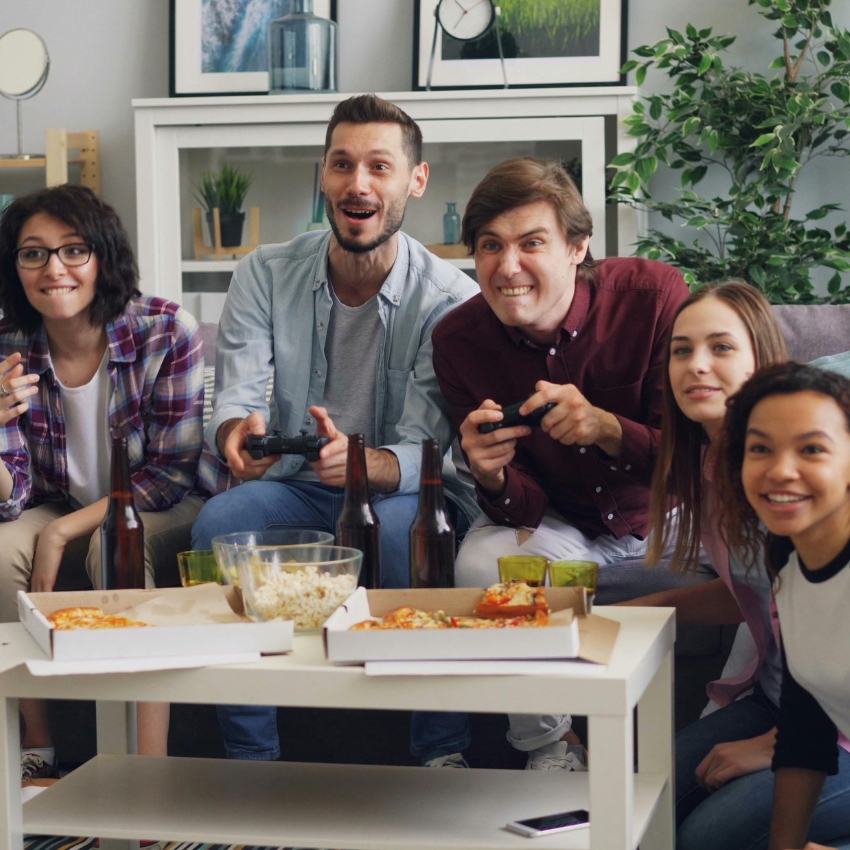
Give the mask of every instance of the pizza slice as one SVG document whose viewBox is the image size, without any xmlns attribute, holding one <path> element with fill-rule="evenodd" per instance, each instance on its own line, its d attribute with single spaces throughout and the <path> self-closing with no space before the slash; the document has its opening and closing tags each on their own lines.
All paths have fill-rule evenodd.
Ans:
<svg viewBox="0 0 850 850">
<path fill-rule="evenodd" d="M 486 590 L 481 600 L 477 605 L 474 612 L 477 617 L 494 618 L 515 617 L 523 615 L 531 615 L 541 612 L 548 614 L 549 610 L 543 587 L 532 587 L 525 582 L 516 580 L 505 581 L 493 585 Z"/>
<path fill-rule="evenodd" d="M 145 627 L 149 626 L 149 624 L 131 619 L 121 615 L 115 615 L 105 614 L 99 607 L 73 607 L 58 610 L 51 613 L 47 618 L 54 628 L 58 630 Z"/>
</svg>

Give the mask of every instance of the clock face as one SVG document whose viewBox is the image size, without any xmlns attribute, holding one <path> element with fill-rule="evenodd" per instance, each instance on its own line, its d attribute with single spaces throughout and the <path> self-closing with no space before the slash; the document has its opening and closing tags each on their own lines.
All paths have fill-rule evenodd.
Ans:
<svg viewBox="0 0 850 850">
<path fill-rule="evenodd" d="M 473 40 L 481 36 L 490 26 L 494 18 L 494 8 L 491 0 L 440 0 L 437 10 L 437 16 L 440 24 L 448 35 L 459 40 Z"/>
</svg>

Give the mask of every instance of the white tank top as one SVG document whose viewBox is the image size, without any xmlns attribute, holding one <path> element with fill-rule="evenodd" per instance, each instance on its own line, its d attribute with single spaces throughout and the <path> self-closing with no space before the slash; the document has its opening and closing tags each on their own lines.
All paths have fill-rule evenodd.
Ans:
<svg viewBox="0 0 850 850">
<path fill-rule="evenodd" d="M 66 427 L 66 447 L 70 502 L 76 508 L 85 507 L 108 495 L 110 483 L 110 456 L 111 452 L 108 417 L 110 394 L 110 381 L 107 368 L 108 360 L 108 346 L 100 365 L 92 379 L 85 385 L 78 387 L 66 387 L 56 378 L 60 391 Z"/>
</svg>

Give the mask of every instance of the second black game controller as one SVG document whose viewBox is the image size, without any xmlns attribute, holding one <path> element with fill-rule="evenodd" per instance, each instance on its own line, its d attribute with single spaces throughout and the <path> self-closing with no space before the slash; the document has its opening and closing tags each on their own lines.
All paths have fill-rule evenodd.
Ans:
<svg viewBox="0 0 850 850">
<path fill-rule="evenodd" d="M 308 435 L 306 431 L 302 431 L 300 436 L 294 437 L 287 437 L 277 433 L 266 435 L 248 435 L 246 439 L 245 448 L 254 460 L 259 460 L 270 455 L 302 455 L 309 461 L 314 462 L 319 459 L 319 450 L 330 442 L 330 438 L 313 435 Z"/>
<path fill-rule="evenodd" d="M 478 427 L 478 431 L 482 433 L 489 433 L 498 429 L 523 425 L 534 427 L 539 427 L 544 416 L 557 405 L 553 402 L 548 403 L 524 416 L 519 414 L 519 410 L 525 402 L 523 401 L 504 408 L 502 421 L 481 423 Z"/>
</svg>

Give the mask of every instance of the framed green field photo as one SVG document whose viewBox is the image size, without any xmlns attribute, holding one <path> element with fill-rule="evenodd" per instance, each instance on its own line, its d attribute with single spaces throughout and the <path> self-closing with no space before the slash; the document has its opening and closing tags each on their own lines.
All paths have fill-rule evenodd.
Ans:
<svg viewBox="0 0 850 850">
<path fill-rule="evenodd" d="M 436 11 L 440 0 L 416 0 L 414 47 L 414 89 L 425 89 L 434 46 L 431 87 L 437 89 L 492 87 L 503 86 L 505 77 L 510 87 L 619 84 L 623 82 L 619 70 L 624 61 L 625 15 L 627 0 L 492 0 L 497 10 L 494 23 L 481 37 L 474 40 L 459 40 L 450 36 L 437 22 Z M 460 19 L 488 0 L 443 0 L 442 20 L 452 24 L 452 14 Z M 496 26 L 499 30 L 504 58 L 504 77 L 499 54 Z"/>
</svg>

